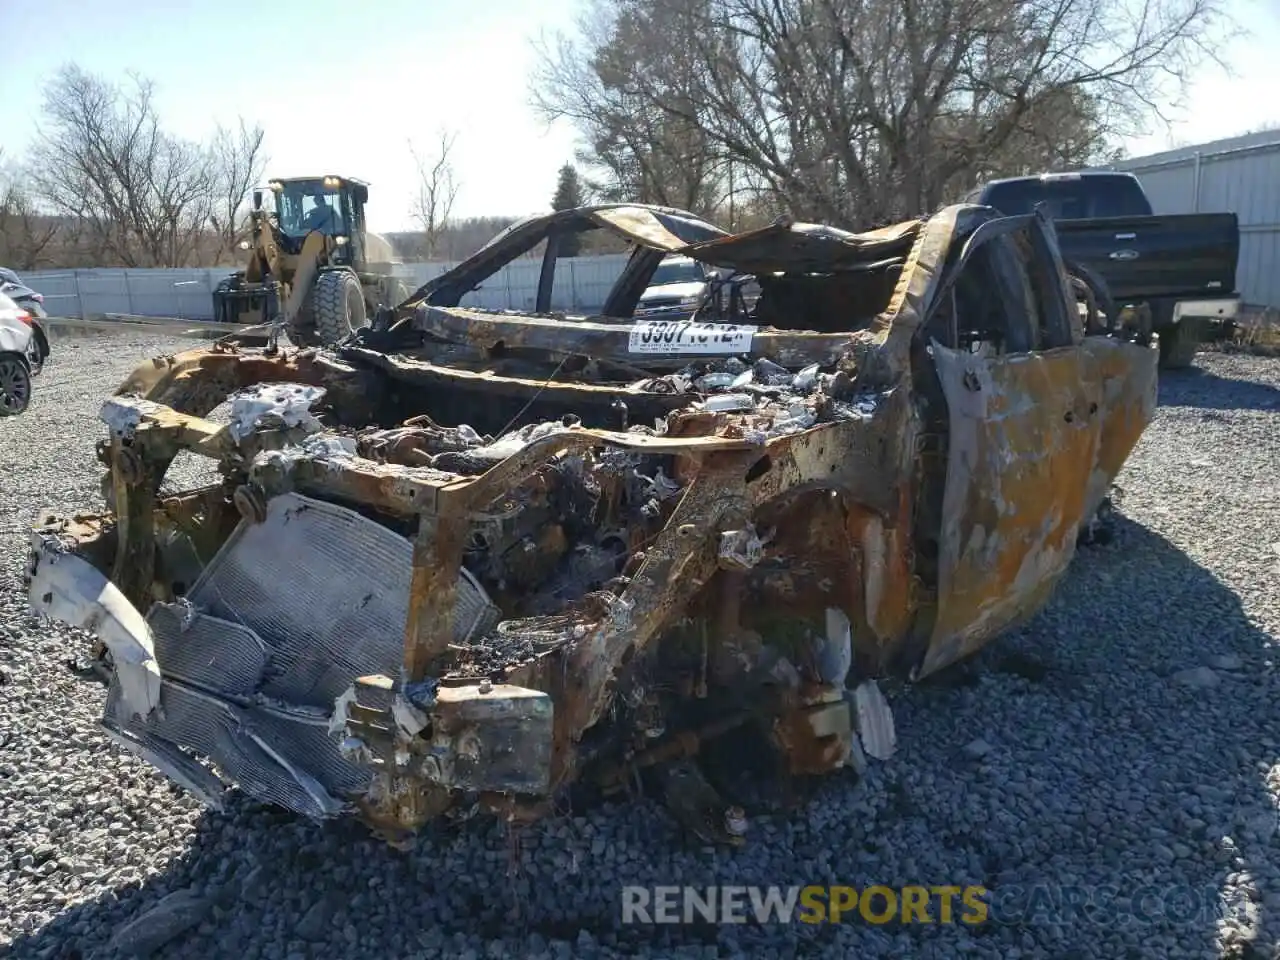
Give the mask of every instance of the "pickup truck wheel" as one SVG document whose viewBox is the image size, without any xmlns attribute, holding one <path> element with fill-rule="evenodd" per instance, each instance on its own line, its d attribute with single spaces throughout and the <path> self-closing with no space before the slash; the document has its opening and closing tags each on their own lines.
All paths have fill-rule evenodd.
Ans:
<svg viewBox="0 0 1280 960">
<path fill-rule="evenodd" d="M 0 417 L 18 415 L 24 412 L 30 404 L 32 389 L 31 376 L 25 358 L 16 353 L 0 353 Z"/>
<path fill-rule="evenodd" d="M 315 309 L 316 331 L 321 342 L 325 345 L 331 345 L 346 339 L 353 331 L 366 325 L 366 310 L 361 285 L 354 274 L 346 270 L 336 270 L 320 274 L 315 281 L 312 297 Z"/>
<path fill-rule="evenodd" d="M 1160 367 L 1166 369 L 1182 369 L 1192 366 L 1199 343 L 1197 332 L 1191 324 L 1176 323 L 1164 327 L 1159 332 L 1159 341 Z"/>
</svg>

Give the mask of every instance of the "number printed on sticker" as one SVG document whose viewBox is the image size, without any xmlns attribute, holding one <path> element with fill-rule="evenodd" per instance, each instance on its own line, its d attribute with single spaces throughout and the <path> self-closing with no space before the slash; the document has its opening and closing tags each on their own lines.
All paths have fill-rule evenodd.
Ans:
<svg viewBox="0 0 1280 960">
<path fill-rule="evenodd" d="M 749 352 L 757 326 L 684 320 L 655 320 L 638 322 L 631 329 L 629 340 L 629 352 L 635 354 L 693 354 L 700 353 L 736 355 Z"/>
</svg>

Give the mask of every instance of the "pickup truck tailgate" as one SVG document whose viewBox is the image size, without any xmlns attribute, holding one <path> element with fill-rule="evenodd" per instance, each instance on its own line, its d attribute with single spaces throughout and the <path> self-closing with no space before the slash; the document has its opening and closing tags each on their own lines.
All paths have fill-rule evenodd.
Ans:
<svg viewBox="0 0 1280 960">
<path fill-rule="evenodd" d="M 1091 269 L 1107 278 L 1113 297 L 1120 302 L 1150 297 L 1230 295 L 1235 289 L 1235 276 L 1239 242 L 1238 221 L 1235 213 L 1196 214 L 1059 220 L 1055 224 L 1064 256 Z"/>
</svg>

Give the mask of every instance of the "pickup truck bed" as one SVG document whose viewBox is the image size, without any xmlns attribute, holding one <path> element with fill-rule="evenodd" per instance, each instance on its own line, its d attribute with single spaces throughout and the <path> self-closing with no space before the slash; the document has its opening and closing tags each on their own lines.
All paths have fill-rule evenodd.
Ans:
<svg viewBox="0 0 1280 960">
<path fill-rule="evenodd" d="M 1225 335 L 1232 329 L 1239 304 L 1235 288 L 1239 243 L 1238 217 L 1232 212 L 1155 215 L 1139 181 L 1130 174 L 1102 171 L 1014 178 L 989 182 L 968 196 L 970 201 L 992 206 L 1007 214 L 1026 213 L 1038 205 L 1053 219 L 1063 259 L 1089 271 L 1117 308 L 1146 304 L 1150 310 L 1152 331 L 1159 335 L 1162 367 L 1189 366 L 1199 341 Z"/>
<path fill-rule="evenodd" d="M 1116 302 L 1145 301 L 1231 294 L 1234 290 L 1239 241 L 1237 217 L 1233 212 L 1160 216 L 1116 217 L 1058 221 L 1055 225 L 1063 255 L 1105 277 Z"/>
</svg>

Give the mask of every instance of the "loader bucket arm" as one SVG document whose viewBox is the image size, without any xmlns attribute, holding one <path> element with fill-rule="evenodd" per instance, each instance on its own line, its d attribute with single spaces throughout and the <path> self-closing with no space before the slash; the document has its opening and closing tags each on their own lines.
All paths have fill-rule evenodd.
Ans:
<svg viewBox="0 0 1280 960">
<path fill-rule="evenodd" d="M 299 255 L 289 295 L 285 303 L 283 320 L 287 325 L 297 316 L 318 272 L 321 258 L 327 250 L 327 237 L 318 231 L 313 231 L 306 237 Z"/>
<path fill-rule="evenodd" d="M 254 211 L 253 246 L 250 251 L 245 276 L 250 282 L 259 283 L 264 280 L 264 271 L 269 272 L 271 276 L 279 278 L 281 271 L 280 264 L 281 252 L 273 230 L 265 212 Z"/>
</svg>

